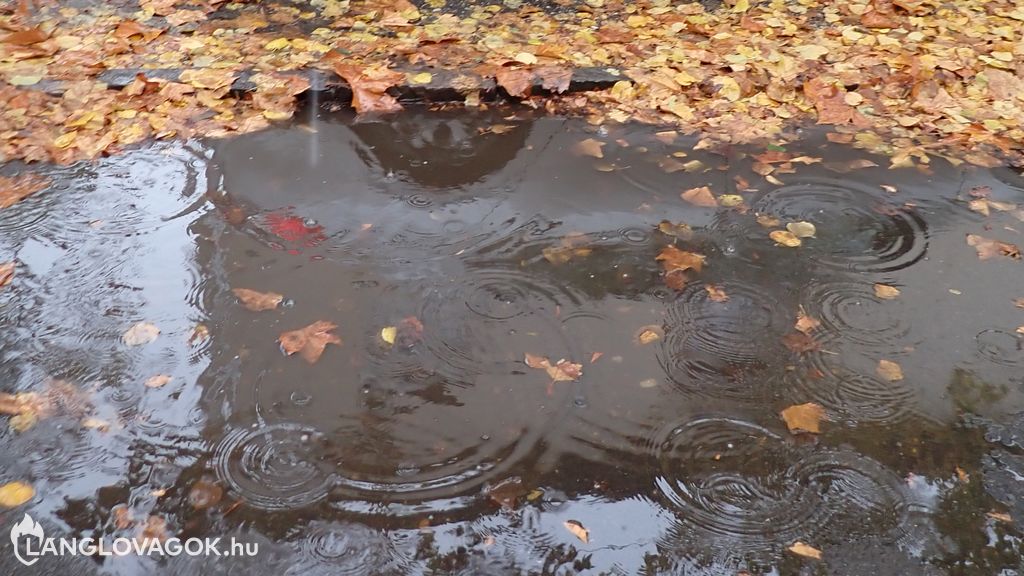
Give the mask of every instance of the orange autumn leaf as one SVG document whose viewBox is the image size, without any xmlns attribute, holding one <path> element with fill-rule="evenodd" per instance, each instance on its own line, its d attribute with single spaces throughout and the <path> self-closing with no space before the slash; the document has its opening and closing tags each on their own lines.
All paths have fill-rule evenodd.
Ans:
<svg viewBox="0 0 1024 576">
<path fill-rule="evenodd" d="M 36 192 L 46 187 L 49 183 L 49 179 L 32 173 L 11 177 L 6 177 L 0 176 L 0 209 L 9 207 Z"/>
<path fill-rule="evenodd" d="M 879 376 L 888 381 L 898 381 L 904 378 L 901 367 L 898 363 L 889 360 L 881 359 L 876 369 Z"/>
<path fill-rule="evenodd" d="M 801 556 L 820 560 L 822 556 L 821 551 L 804 543 L 797 541 L 788 548 L 789 551 Z"/>
<path fill-rule="evenodd" d="M 798 309 L 797 318 L 794 328 L 798 331 L 806 335 L 808 335 L 819 327 L 821 323 L 820 321 L 806 314 L 802 306 Z"/>
<path fill-rule="evenodd" d="M 729 297 L 722 288 L 712 285 L 706 285 L 705 288 L 708 294 L 709 299 L 715 302 L 725 302 L 729 300 Z"/>
<path fill-rule="evenodd" d="M 681 250 L 672 245 L 668 245 L 660 252 L 656 258 L 657 261 L 661 261 L 665 272 L 669 274 L 677 271 L 684 272 L 691 269 L 697 272 L 701 271 L 706 259 L 704 255 Z"/>
<path fill-rule="evenodd" d="M 0 263 L 0 289 L 10 284 L 14 276 L 16 267 L 15 262 Z"/>
<path fill-rule="evenodd" d="M 342 345 L 342 341 L 339 337 L 331 332 L 337 328 L 336 324 L 326 321 L 318 321 L 300 329 L 283 332 L 278 339 L 283 351 L 288 355 L 299 353 L 302 358 L 311 364 L 319 360 L 328 344 Z"/>
<path fill-rule="evenodd" d="M 686 190 L 681 193 L 681 199 L 697 206 L 706 207 L 717 207 L 718 203 L 708 186 L 704 186 Z"/>
<path fill-rule="evenodd" d="M 527 353 L 525 355 L 525 363 L 532 368 L 545 370 L 549 376 L 554 381 L 573 381 L 578 379 L 582 374 L 582 365 L 573 363 L 563 359 L 552 365 L 548 358 Z"/>
<path fill-rule="evenodd" d="M 272 292 L 265 293 L 245 288 L 237 288 L 232 291 L 242 304 L 248 309 L 254 311 L 262 311 L 276 309 L 283 299 L 283 295 Z"/>
<path fill-rule="evenodd" d="M 575 520 L 568 520 L 563 522 L 563 525 L 567 530 L 581 541 L 585 543 L 589 543 L 589 531 L 579 522 Z"/>
<path fill-rule="evenodd" d="M 807 403 L 803 404 L 791 406 L 783 410 L 780 414 L 790 431 L 794 433 L 801 432 L 815 433 L 820 433 L 820 422 L 824 418 L 825 412 L 823 407 L 815 403 Z"/>
<path fill-rule="evenodd" d="M 525 97 L 529 95 L 532 86 L 534 73 L 528 69 L 518 69 L 500 67 L 494 73 L 496 82 L 510 95 L 514 97 Z"/>
<path fill-rule="evenodd" d="M 352 93 L 352 104 L 358 114 L 375 113 L 389 113 L 396 112 L 402 109 L 396 98 L 388 94 L 387 90 L 405 80 L 404 74 L 380 66 L 376 67 L 362 68 L 356 65 L 343 63 L 341 55 L 329 56 L 324 59 L 333 62 L 334 71 L 348 83 Z"/>
</svg>

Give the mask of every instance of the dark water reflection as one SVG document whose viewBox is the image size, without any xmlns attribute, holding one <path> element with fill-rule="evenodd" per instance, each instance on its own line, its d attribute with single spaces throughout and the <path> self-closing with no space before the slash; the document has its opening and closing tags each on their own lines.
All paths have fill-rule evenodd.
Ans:
<svg viewBox="0 0 1024 576">
<path fill-rule="evenodd" d="M 774 187 L 752 173 L 744 149 L 714 155 L 683 139 L 665 145 L 646 127 L 593 128 L 585 122 L 505 113 L 411 113 L 391 121 L 353 124 L 342 117 L 223 142 L 158 145 L 90 166 L 54 169 L 51 189 L 0 213 L 2 260 L 19 260 L 17 281 L 0 294 L 5 392 L 71 388 L 58 412 L 24 433 L 3 430 L 5 479 L 30 479 L 40 494 L 27 509 L 53 533 L 131 535 L 115 523 L 113 507 L 126 504 L 138 518 L 161 515 L 178 536 L 236 536 L 263 544 L 257 559 L 43 559 L 40 573 L 191 574 L 636 574 L 992 574 L 1020 568 L 1020 527 L 985 515 L 1005 508 L 980 487 L 987 445 L 979 430 L 962 425 L 963 410 L 1000 422 L 1024 408 L 1022 323 L 1021 265 L 1008 259 L 979 262 L 963 234 L 976 233 L 1016 242 L 1022 223 L 1005 213 L 983 219 L 957 198 L 974 185 L 989 185 L 999 200 L 1024 203 L 1024 186 L 1014 171 L 964 169 L 937 162 L 930 174 L 878 168 L 837 175 L 818 164 L 800 166 Z M 318 320 L 334 321 L 344 345 L 329 347 L 316 365 L 280 354 L 276 336 Z M 678 292 L 666 287 L 655 255 L 672 242 L 709 257 L 698 279 Z M 760 184 L 745 196 L 752 211 L 697 208 L 679 200 L 680 190 L 703 185 L 732 193 L 736 175 Z M 796 250 L 774 246 L 753 214 L 815 222 L 819 236 Z M 817 438 L 792 436 L 777 413 L 803 401 L 822 404 L 831 419 Z M 797 355 L 783 344 L 801 308 L 820 321 L 820 349 Z M 584 364 L 579 382 L 554 382 L 522 362 L 526 352 Z M 280 309 L 256 313 L 239 306 L 233 287 L 283 293 Z M 796 152 L 844 163 L 857 155 L 812 135 Z M 216 506 L 195 511 L 188 492 L 200 480 L 216 482 L 226 493 Z M 129 349 L 119 336 L 139 320 L 161 327 L 155 343 Z M 423 334 L 386 344 L 379 331 L 414 316 Z M 588 136 L 607 142 L 602 160 L 574 155 L 572 146 Z M 884 382 L 874 370 L 882 357 L 900 362 L 906 378 Z M 693 237 L 676 240 L 656 230 L 660 220 L 689 223 Z M 820 564 L 784 551 L 797 540 L 824 550 Z M 667 173 L 658 166 L 684 155 L 705 169 Z M 591 540 L 584 544 L 563 527 L 570 519 L 587 527 Z M 558 264 L 544 256 L 582 246 L 591 250 Z M 875 296 L 875 282 L 900 287 L 896 301 Z M 653 326 L 662 339 L 640 345 L 637 334 Z M 155 373 L 173 376 L 163 388 L 143 385 Z M 109 430 L 82 427 L 85 418 L 103 419 Z M 723 289 L 729 300 L 714 299 L 706 284 Z M 4 548 L 0 566 L 20 569 Z M 191 338 L 201 323 L 210 339 Z M 20 508 L 0 516 L 13 523 Z"/>
</svg>

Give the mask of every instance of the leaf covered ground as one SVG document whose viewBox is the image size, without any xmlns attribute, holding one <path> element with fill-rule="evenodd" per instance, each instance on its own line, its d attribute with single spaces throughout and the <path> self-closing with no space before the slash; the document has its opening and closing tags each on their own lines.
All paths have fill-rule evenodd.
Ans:
<svg viewBox="0 0 1024 576">
<path fill-rule="evenodd" d="M 726 3 L 597 0 L 550 2 L 540 6 L 515 0 L 489 2 L 350 0 L 267 1 L 169 0 L 73 2 L 10 0 L 0 4 L 0 96 L 6 104 L 0 115 L 0 160 L 71 162 L 112 153 L 147 139 L 229 135 L 262 129 L 293 114 L 297 97 L 309 88 L 309 77 L 295 72 L 312 69 L 334 72 L 351 84 L 355 108 L 361 113 L 391 113 L 400 109 L 393 86 L 428 85 L 444 71 L 447 85 L 463 94 L 467 105 L 480 105 L 481 79 L 493 79 L 510 95 L 553 110 L 586 114 L 595 123 L 630 121 L 675 124 L 684 132 L 702 132 L 708 145 L 791 139 L 793 128 L 809 121 L 835 126 L 833 139 L 891 155 L 895 166 L 923 165 L 937 154 L 982 165 L 1020 161 L 1024 141 L 1024 6 L 1013 0 L 854 0 L 732 0 Z M 622 78 L 607 90 L 565 93 L 575 69 L 601 68 Z M 97 78 L 111 68 L 144 70 L 122 90 L 112 90 Z M 245 93 L 230 90 L 233 82 L 250 71 L 255 90 Z M 553 95 L 530 94 L 538 83 Z M 169 77 L 156 70 L 185 70 Z"/>
</svg>

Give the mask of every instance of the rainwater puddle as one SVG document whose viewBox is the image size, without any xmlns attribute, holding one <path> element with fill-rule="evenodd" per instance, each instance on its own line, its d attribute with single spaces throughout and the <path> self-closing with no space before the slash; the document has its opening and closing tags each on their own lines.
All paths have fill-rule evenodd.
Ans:
<svg viewBox="0 0 1024 576">
<path fill-rule="evenodd" d="M 109 574 L 818 574 L 1009 574 L 1021 569 L 1020 523 L 1024 520 L 1024 448 L 1024 354 L 1023 263 L 1002 257 L 980 261 L 966 233 L 1020 244 L 1024 224 L 1009 211 L 984 216 L 968 209 L 969 189 L 989 185 L 993 201 L 1024 204 L 1024 177 L 1010 169 L 984 170 L 933 161 L 929 175 L 810 136 L 786 152 L 823 160 L 777 173 L 781 186 L 752 172 L 751 148 L 695 152 L 692 138 L 668 139 L 641 125 L 596 129 L 581 121 L 506 112 L 411 112 L 386 121 L 356 123 L 341 115 L 225 141 L 158 144 L 90 165 L 46 169 L 51 187 L 0 213 L 0 261 L 17 260 L 16 280 L 0 294 L 2 391 L 42 393 L 53 411 L 21 433 L 2 426 L 3 480 L 30 481 L 38 494 L 26 507 L 0 512 L 5 527 L 29 512 L 52 536 L 134 537 L 150 515 L 166 520 L 168 535 L 235 538 L 261 544 L 257 558 L 43 558 L 37 566 L 52 573 Z M 278 336 L 318 321 L 332 322 L 338 337 L 314 364 L 281 352 Z M 678 289 L 667 287 L 657 256 L 669 245 L 707 256 L 704 268 Z M 819 435 L 791 434 L 778 412 L 811 401 L 826 411 Z M 744 207 L 705 208 L 683 202 L 679 192 L 701 186 L 743 197 Z M 559 382 L 524 363 L 525 354 L 582 364 L 582 377 Z M 797 249 L 775 245 L 768 233 L 796 220 L 814 223 L 818 233 Z M 234 288 L 282 294 L 278 307 L 258 312 L 243 307 Z M 800 311 L 820 322 L 802 352 L 787 344 Z M 121 336 L 140 321 L 160 328 L 155 341 L 129 347 Z M 587 137 L 605 142 L 601 160 L 573 152 Z M 822 551 L 822 561 L 808 560 L 786 550 L 798 540 Z M 876 371 L 881 359 L 900 364 L 904 378 L 890 382 Z M 842 173 L 831 169 L 865 157 L 883 166 Z M 196 504 L 195 486 L 222 488 L 212 503 Z M 5 573 L 19 570 L 5 537 L 0 556 Z M 658 230 L 664 220 L 690 226 L 674 236 Z M 879 297 L 876 283 L 899 288 L 896 299 Z M 160 387 L 145 384 L 157 374 L 171 377 Z M 565 524 L 587 529 L 586 543 Z"/>
</svg>

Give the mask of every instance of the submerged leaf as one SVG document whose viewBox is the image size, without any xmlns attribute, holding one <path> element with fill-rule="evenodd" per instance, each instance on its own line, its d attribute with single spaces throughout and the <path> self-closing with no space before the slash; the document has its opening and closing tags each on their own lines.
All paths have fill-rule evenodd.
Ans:
<svg viewBox="0 0 1024 576">
<path fill-rule="evenodd" d="M 33 173 L 19 175 L 15 177 L 6 177 L 0 176 L 0 209 L 9 207 L 36 192 L 46 187 L 49 183 L 48 179 Z"/>
<path fill-rule="evenodd" d="M 978 235 L 968 234 L 966 237 L 967 244 L 975 248 L 980 260 L 986 260 L 998 256 L 1005 256 L 1017 260 L 1021 259 L 1020 249 L 1016 245 L 983 237 Z"/>
<path fill-rule="evenodd" d="M 878 283 L 874 284 L 874 292 L 877 297 L 882 299 L 891 300 L 897 298 L 901 293 L 899 289 L 892 286 Z"/>
<path fill-rule="evenodd" d="M 785 422 L 789 430 L 794 433 L 802 432 L 815 433 L 820 433 L 820 423 L 825 414 L 824 408 L 818 404 L 814 403 L 807 403 L 788 407 L 781 412 L 781 416 Z"/>
<path fill-rule="evenodd" d="M 605 144 L 605 143 L 592 138 L 587 138 L 576 144 L 573 149 L 577 154 L 581 155 L 590 156 L 596 158 L 604 158 L 602 148 Z"/>
<path fill-rule="evenodd" d="M 554 381 L 573 381 L 578 379 L 582 374 L 582 365 L 569 362 L 565 359 L 561 359 L 553 366 L 548 358 L 528 353 L 525 356 L 525 363 L 532 368 L 545 370 L 549 376 Z"/>
<path fill-rule="evenodd" d="M 706 259 L 704 255 L 681 250 L 672 245 L 668 245 L 660 252 L 656 258 L 657 261 L 661 261 L 666 274 L 678 271 L 686 271 L 691 269 L 697 272 L 701 271 Z"/>
<path fill-rule="evenodd" d="M 231 291 L 246 308 L 252 311 L 262 311 L 275 309 L 283 300 L 283 295 L 273 292 L 259 292 L 254 290 L 243 288 L 236 288 Z"/>
<path fill-rule="evenodd" d="M 799 238 L 813 238 L 816 233 L 816 228 L 814 224 L 804 221 L 792 222 L 786 225 L 786 229 L 795 236 Z"/>
<path fill-rule="evenodd" d="M 898 363 L 889 360 L 881 359 L 877 367 L 876 371 L 880 377 L 890 382 L 902 380 L 904 378 L 901 367 Z"/>
<path fill-rule="evenodd" d="M 129 346 L 136 346 L 151 343 L 158 337 L 160 330 L 156 325 L 148 322 L 139 322 L 128 329 L 122 336 L 122 341 Z"/>
<path fill-rule="evenodd" d="M 326 321 L 317 321 L 303 328 L 284 332 L 280 335 L 279 340 L 282 349 L 288 356 L 298 352 L 302 358 L 311 364 L 319 360 L 328 344 L 342 345 L 342 341 L 339 337 L 331 332 L 337 328 L 336 324 Z"/>
</svg>

